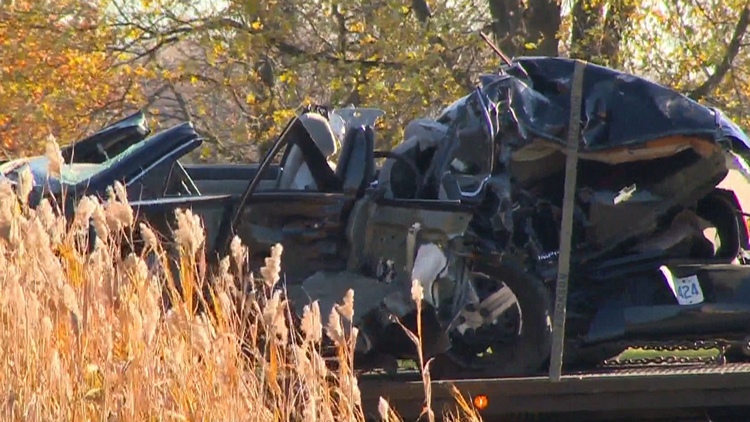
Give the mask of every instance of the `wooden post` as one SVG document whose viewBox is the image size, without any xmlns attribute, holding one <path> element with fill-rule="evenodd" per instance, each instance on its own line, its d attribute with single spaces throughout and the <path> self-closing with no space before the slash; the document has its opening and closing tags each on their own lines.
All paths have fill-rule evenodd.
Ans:
<svg viewBox="0 0 750 422">
<path fill-rule="evenodd" d="M 564 346 L 566 310 L 568 291 L 568 285 L 572 240 L 573 219 L 577 178 L 578 151 L 580 132 L 580 116 L 582 105 L 583 78 L 585 66 L 584 62 L 576 60 L 572 79 L 570 113 L 567 141 L 565 178 L 560 239 L 560 250 L 557 273 L 555 303 L 553 321 L 553 333 L 551 352 L 551 361 L 549 371 L 549 377 L 554 383 L 561 380 Z"/>
</svg>

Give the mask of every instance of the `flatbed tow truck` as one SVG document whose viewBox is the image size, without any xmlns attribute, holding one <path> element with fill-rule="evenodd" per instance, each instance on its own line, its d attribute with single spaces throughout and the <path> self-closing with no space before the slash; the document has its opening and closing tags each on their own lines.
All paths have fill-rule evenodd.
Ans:
<svg viewBox="0 0 750 422">
<path fill-rule="evenodd" d="M 485 421 L 589 421 L 641 421 L 648 420 L 671 421 L 750 421 L 750 364 L 742 363 L 710 364 L 635 368 L 566 373 L 556 382 L 544 376 L 521 378 L 446 380 L 432 381 L 432 407 L 437 416 L 446 411 L 457 413 L 456 401 L 452 391 L 454 386 L 476 409 Z M 381 377 L 363 377 L 360 382 L 365 409 L 376 409 L 379 397 L 386 399 L 405 421 L 418 419 L 423 406 L 424 386 L 415 376 L 408 378 L 386 380 Z"/>
<path fill-rule="evenodd" d="M 566 156 L 565 189 L 562 214 L 561 241 L 556 290 L 551 357 L 549 373 L 532 377 L 437 380 L 431 382 L 431 407 L 437 418 L 448 412 L 459 414 L 455 393 L 461 394 L 485 421 L 509 420 L 558 421 L 641 421 L 648 420 L 671 421 L 750 421 L 750 363 L 729 363 L 720 345 L 715 356 L 698 355 L 676 356 L 675 351 L 694 352 L 712 347 L 708 342 L 692 342 L 687 339 L 676 344 L 649 343 L 645 348 L 668 353 L 668 357 L 632 358 L 623 366 L 612 359 L 590 370 L 562 372 L 568 280 L 571 248 L 573 200 L 578 162 L 578 140 L 580 132 L 581 83 L 583 64 L 578 61 L 574 75 Z M 377 417 L 378 402 L 382 396 L 405 421 L 420 419 L 424 405 L 425 387 L 418 373 L 396 375 L 363 375 L 359 382 L 365 411 Z"/>
</svg>

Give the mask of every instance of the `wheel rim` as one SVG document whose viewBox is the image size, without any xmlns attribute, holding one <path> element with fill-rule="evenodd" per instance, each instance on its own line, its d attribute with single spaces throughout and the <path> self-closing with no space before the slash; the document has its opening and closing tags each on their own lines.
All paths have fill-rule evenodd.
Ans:
<svg viewBox="0 0 750 422">
<path fill-rule="evenodd" d="M 515 358 L 514 351 L 523 331 L 523 312 L 519 302 L 517 296 L 507 284 L 481 273 L 475 273 L 473 279 L 479 301 L 479 306 L 468 305 L 460 312 L 455 328 L 450 331 L 452 345 L 449 356 L 462 366 L 483 368 L 490 366 L 496 366 Z"/>
</svg>

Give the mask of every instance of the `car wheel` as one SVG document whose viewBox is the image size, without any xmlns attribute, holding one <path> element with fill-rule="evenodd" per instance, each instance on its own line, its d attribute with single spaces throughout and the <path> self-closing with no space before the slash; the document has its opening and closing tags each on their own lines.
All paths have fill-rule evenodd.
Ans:
<svg viewBox="0 0 750 422">
<path fill-rule="evenodd" d="M 524 272 L 518 265 L 507 263 L 496 265 L 480 264 L 473 270 L 473 279 L 481 304 L 463 310 L 459 316 L 459 324 L 450 332 L 451 348 L 447 353 L 436 358 L 431 367 L 433 377 L 437 378 L 526 376 L 536 374 L 549 359 L 552 336 L 552 301 L 548 290 L 540 279 Z"/>
</svg>

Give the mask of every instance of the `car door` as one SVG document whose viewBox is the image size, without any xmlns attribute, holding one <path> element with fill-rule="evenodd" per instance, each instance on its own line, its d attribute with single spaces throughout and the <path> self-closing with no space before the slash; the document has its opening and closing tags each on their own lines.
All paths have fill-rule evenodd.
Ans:
<svg viewBox="0 0 750 422">
<path fill-rule="evenodd" d="M 252 269 L 257 270 L 263 266 L 272 246 L 278 243 L 283 244 L 282 269 L 287 284 L 299 284 L 307 277 L 321 270 L 336 271 L 345 269 L 349 250 L 344 234 L 344 227 L 348 213 L 357 197 L 361 196 L 367 186 L 374 179 L 373 132 L 371 127 L 351 128 L 345 136 L 336 169 L 331 168 L 302 123 L 298 120 L 292 124 L 287 135 L 288 148 L 299 147 L 317 188 L 313 190 L 274 189 L 254 192 L 238 212 L 235 232 L 249 249 Z M 292 154 L 287 150 L 282 156 L 282 169 Z"/>
</svg>

